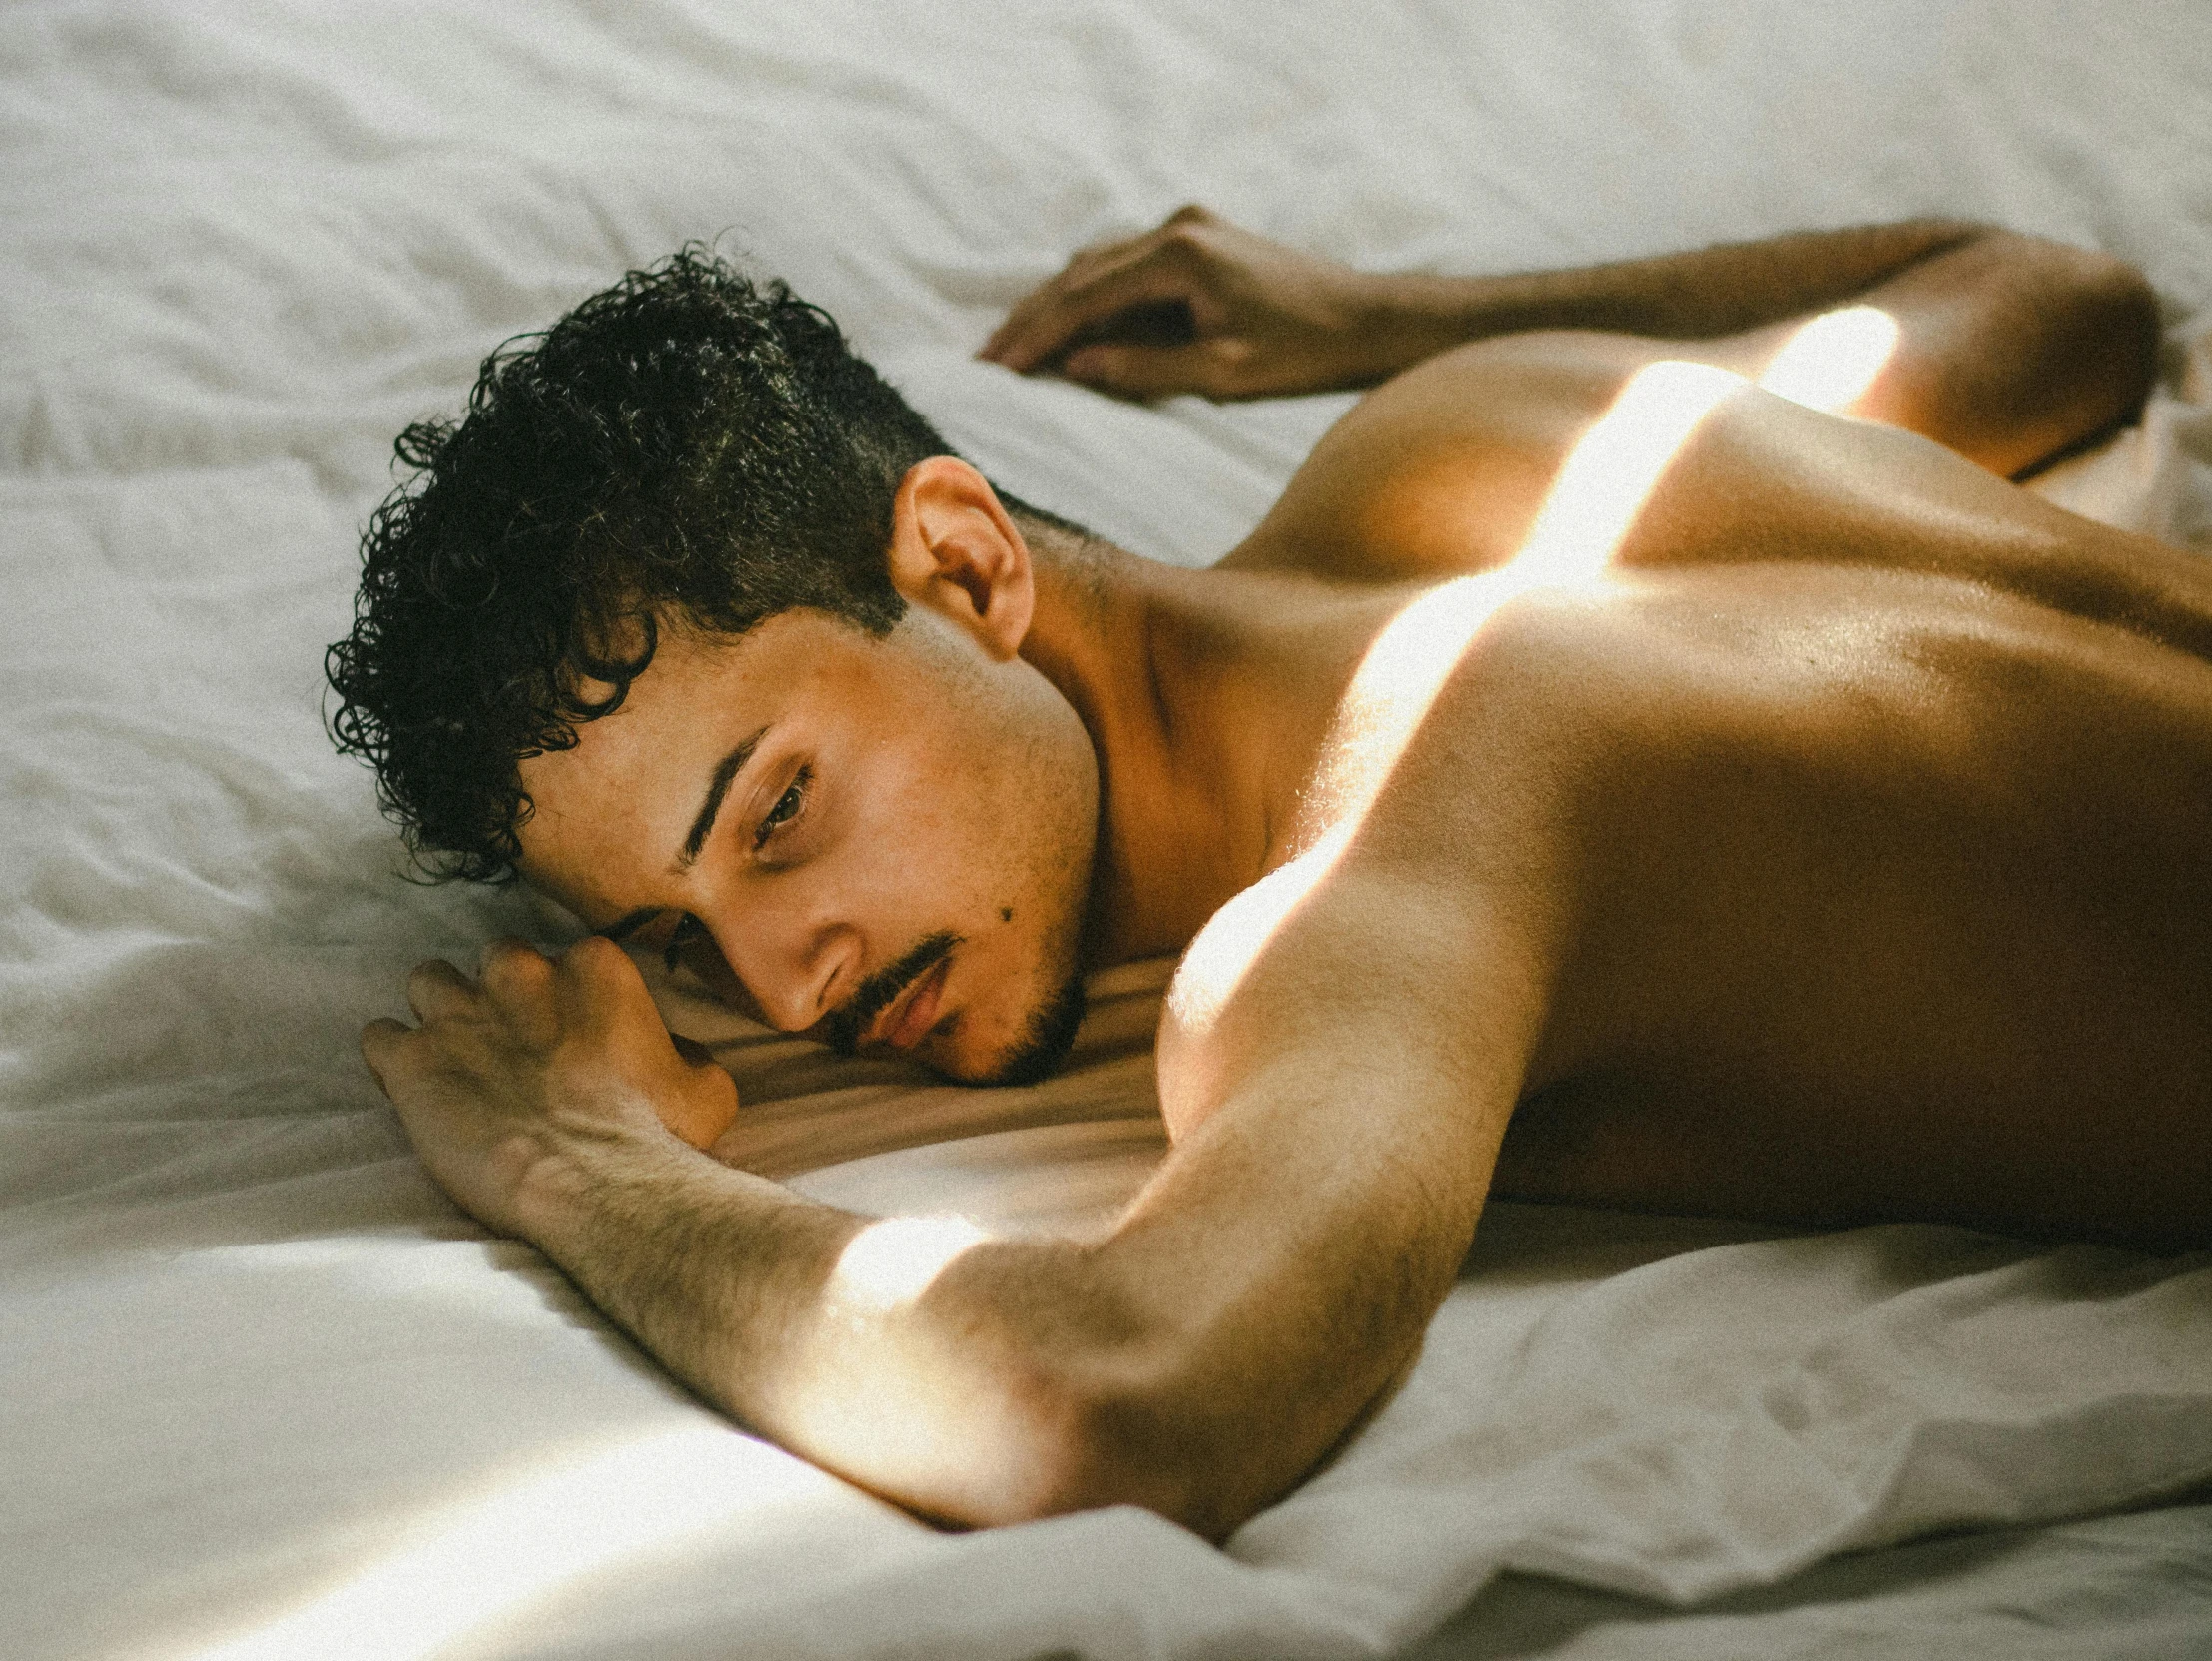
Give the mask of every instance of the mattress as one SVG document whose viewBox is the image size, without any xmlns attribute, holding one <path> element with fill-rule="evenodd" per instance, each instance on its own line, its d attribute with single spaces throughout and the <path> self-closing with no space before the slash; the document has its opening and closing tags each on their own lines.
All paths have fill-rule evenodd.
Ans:
<svg viewBox="0 0 2212 1661">
<path fill-rule="evenodd" d="M 691 238 L 710 240 L 824 305 L 961 449 L 1007 486 L 1153 557 L 1200 565 L 1234 545 L 1349 399 L 1128 405 L 973 361 L 1003 310 L 1083 243 L 1139 229 L 1193 198 L 1278 238 L 1379 269 L 1527 270 L 1936 211 L 2108 248 L 2146 269 L 2167 312 L 2166 373 L 2141 425 L 2038 484 L 2073 508 L 2212 550 L 2212 19 L 2195 0 L 1831 0 L 1826 5 L 1544 0 L 1503 8 L 1324 0 L 1253 10 L 1162 0 L 485 6 L 28 0 L 0 38 L 0 1628 L 14 1657 L 1196 1657 L 2168 1656 L 2212 1650 L 2212 1263 L 1918 1227 L 1812 1234 L 1559 1208 L 1494 1206 L 1405 1389 L 1329 1467 L 1217 1548 L 1133 1508 L 963 1535 L 935 1530 L 721 1420 L 622 1337 L 529 1247 L 485 1237 L 429 1184 L 354 1051 L 412 963 L 513 932 L 557 944 L 576 923 L 520 891 L 410 885 L 369 783 L 324 736 L 321 649 L 348 627 L 358 534 L 406 421 L 457 406 L 486 351 Z M 980 1092 L 810 1050 L 656 975 L 670 1023 L 714 1046 L 746 1103 L 730 1156 L 828 1201 L 875 1213 L 958 1213 L 1002 1231 L 1103 1230 L 1161 1154 L 1149 1043 L 1167 963 L 1106 970 L 1071 1068 L 1039 1087 Z"/>
</svg>

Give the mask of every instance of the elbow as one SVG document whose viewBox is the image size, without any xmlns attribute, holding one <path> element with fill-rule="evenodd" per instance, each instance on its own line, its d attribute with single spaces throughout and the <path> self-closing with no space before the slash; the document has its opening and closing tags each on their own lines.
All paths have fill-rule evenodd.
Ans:
<svg viewBox="0 0 2212 1661">
<path fill-rule="evenodd" d="M 2071 298 L 2072 335 L 2076 350 L 2095 366 L 2110 403 L 2106 425 L 2130 420 L 2139 415 L 2156 379 L 2161 338 L 2160 308 L 2154 291 L 2140 269 L 2105 253 L 2069 249 L 2067 281 Z"/>
<path fill-rule="evenodd" d="M 2002 475 L 2023 479 L 2138 416 L 2156 379 L 2161 335 L 2158 299 L 2140 270 L 2113 256 L 2007 231 L 1988 231 L 1959 250 L 1955 294 L 1966 318 L 1951 367 L 1934 378 L 1923 419 L 1907 422 Z"/>
<path fill-rule="evenodd" d="M 1019 1457 L 986 1513 L 958 1519 L 986 1526 L 1015 1523 L 1121 1505 L 1135 1505 L 1218 1544 L 1296 1478 L 1271 1479 L 1259 1450 L 1233 1416 L 1204 1410 L 1114 1368 L 1072 1369 L 1032 1384 Z"/>
<path fill-rule="evenodd" d="M 2155 293 L 2141 270 L 2110 254 L 2022 237 L 2008 239 L 2027 246 L 2036 271 L 2035 300 L 2046 321 L 2043 338 L 2049 382 L 2074 389 L 2078 403 L 2072 415 L 2078 436 L 2085 437 L 2131 420 L 2140 414 L 2157 375 L 2161 335 L 2160 307 Z"/>
<path fill-rule="evenodd" d="M 1207 1413 L 1134 1395 L 1087 1402 L 1065 1472 L 1069 1484 L 1062 1496 L 1070 1510 L 1124 1504 L 1140 1506 L 1217 1545 L 1292 1482 L 1266 1480 L 1264 1461 L 1235 1426 Z"/>
</svg>

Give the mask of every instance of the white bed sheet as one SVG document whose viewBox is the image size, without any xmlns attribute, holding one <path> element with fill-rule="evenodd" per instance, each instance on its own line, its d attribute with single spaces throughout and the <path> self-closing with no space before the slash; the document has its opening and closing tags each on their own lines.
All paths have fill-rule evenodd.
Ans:
<svg viewBox="0 0 2212 1661">
<path fill-rule="evenodd" d="M 2052 483 L 2063 499 L 2186 541 L 2212 531 L 2212 430 L 2184 365 L 2212 288 L 2212 20 L 2191 0 L 1770 6 L 1565 0 L 1503 8 L 1328 3 L 1241 12 L 1180 0 L 1053 8 L 990 3 L 326 8 L 28 3 L 0 30 L 0 707 L 7 905 L 0 932 L 0 1623 L 11 1655 L 1351 1656 L 1415 1642 L 1503 1570 L 1573 1581 L 1498 1581 L 1435 1642 L 1471 1654 L 1912 1653 L 1931 1622 L 1959 1656 L 2030 1654 L 2012 1610 L 2127 1655 L 2206 1635 L 2212 1536 L 2202 1504 L 1852 1558 L 1761 1594 L 1809 1563 L 1961 1525 L 2022 1524 L 2155 1502 L 2212 1478 L 2212 1265 L 1915 1229 L 1780 1239 L 1720 1225 L 1497 1207 L 1406 1390 L 1337 1465 L 1217 1550 L 1131 1510 L 947 1537 L 727 1427 L 621 1340 L 530 1250 L 482 1239 L 422 1178 L 352 1052 L 414 958 L 562 926 L 515 895 L 404 887 L 367 782 L 320 734 L 319 648 L 346 627 L 356 532 L 404 421 L 456 404 L 484 350 L 689 237 L 720 234 L 831 308 L 956 440 L 1005 483 L 1147 552 L 1195 564 L 1233 543 L 1345 401 L 1136 409 L 973 364 L 967 355 L 1007 304 L 1075 247 L 1199 198 L 1274 234 L 1375 265 L 1518 269 L 1921 211 L 1965 212 L 2110 248 L 2147 267 L 2175 325 L 2169 388 L 2141 432 Z M 769 1164 L 843 1204 L 967 1212 L 1004 1227 L 1094 1228 L 1157 1158 L 1146 1046 L 1157 965 L 1108 975 L 1075 1073 L 1031 1092 L 976 1094 L 814 1060 L 668 991 L 677 1019 L 726 1043 Z M 1707 1606 L 1661 1620 L 1619 1594 Z"/>
</svg>

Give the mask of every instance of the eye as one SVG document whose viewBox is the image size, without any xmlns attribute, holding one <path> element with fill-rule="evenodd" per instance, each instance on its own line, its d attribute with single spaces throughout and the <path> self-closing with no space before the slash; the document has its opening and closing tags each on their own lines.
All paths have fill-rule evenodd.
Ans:
<svg viewBox="0 0 2212 1661">
<path fill-rule="evenodd" d="M 708 932 L 698 919 L 689 914 L 683 914 L 663 950 L 664 964 L 672 975 L 678 967 L 684 949 L 694 942 L 708 938 Z"/>
<path fill-rule="evenodd" d="M 811 767 L 802 765 L 790 785 L 761 820 L 754 839 L 756 852 L 763 849 L 779 828 L 795 819 L 803 809 L 811 782 Z"/>
</svg>

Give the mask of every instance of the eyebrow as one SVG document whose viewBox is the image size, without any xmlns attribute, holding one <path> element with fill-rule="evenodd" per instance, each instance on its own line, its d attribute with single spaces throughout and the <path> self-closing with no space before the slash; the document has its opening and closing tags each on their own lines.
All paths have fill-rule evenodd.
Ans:
<svg viewBox="0 0 2212 1661">
<path fill-rule="evenodd" d="M 673 870 L 681 874 L 692 865 L 713 829 L 717 816 L 736 777 L 750 758 L 767 731 L 765 725 L 733 748 L 716 767 L 701 808 L 690 828 L 683 847 L 674 864 Z"/>
</svg>

